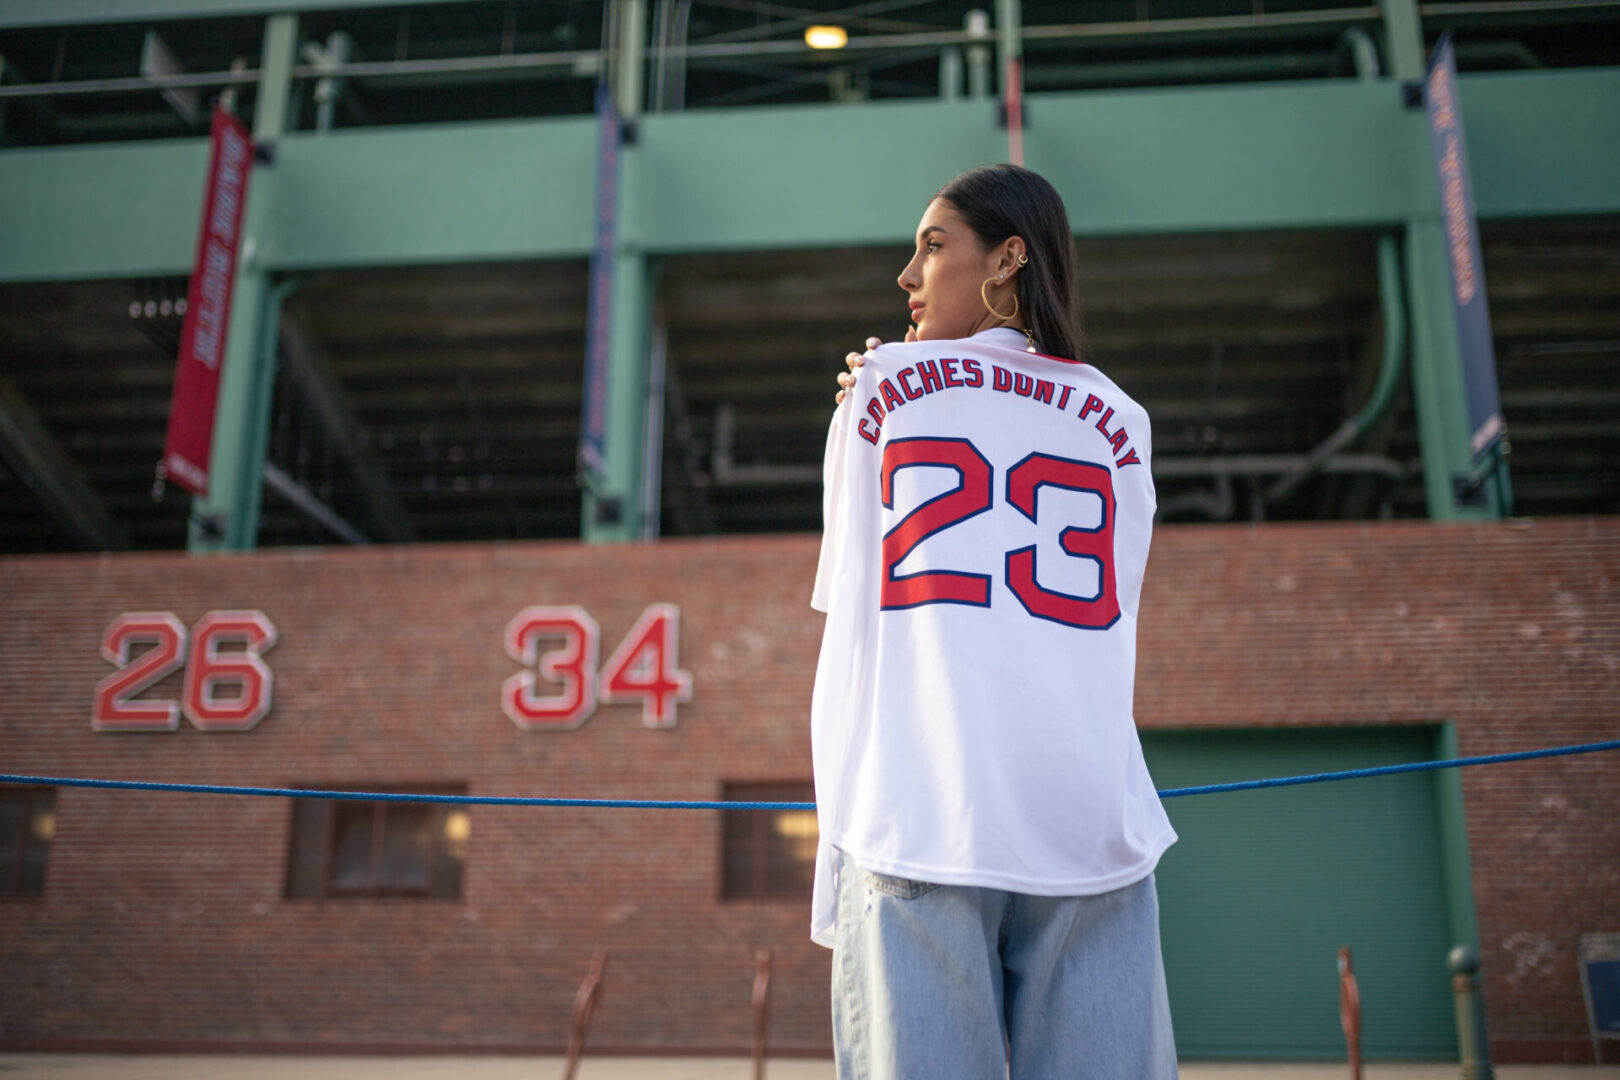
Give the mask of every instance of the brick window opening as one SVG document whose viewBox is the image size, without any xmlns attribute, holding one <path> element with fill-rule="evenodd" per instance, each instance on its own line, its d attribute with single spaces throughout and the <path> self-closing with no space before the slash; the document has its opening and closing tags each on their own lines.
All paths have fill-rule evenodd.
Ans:
<svg viewBox="0 0 1620 1080">
<path fill-rule="evenodd" d="M 817 818 L 814 810 L 747 810 L 722 812 L 722 898 L 726 900 L 759 899 L 808 900 L 811 892 L 818 835 Z M 725 782 L 722 797 L 725 801 L 808 802 L 815 800 L 812 782 Z"/>
<path fill-rule="evenodd" d="M 0 788 L 0 896 L 38 896 L 43 894 L 47 861 L 55 829 L 55 789 L 50 787 L 4 786 Z"/>
<path fill-rule="evenodd" d="M 286 895 L 290 898 L 413 897 L 459 899 L 471 826 L 468 807 L 446 804 L 299 799 L 294 802 Z M 408 790 L 431 794 L 465 794 L 465 788 L 445 789 L 405 783 L 391 790 Z"/>
</svg>

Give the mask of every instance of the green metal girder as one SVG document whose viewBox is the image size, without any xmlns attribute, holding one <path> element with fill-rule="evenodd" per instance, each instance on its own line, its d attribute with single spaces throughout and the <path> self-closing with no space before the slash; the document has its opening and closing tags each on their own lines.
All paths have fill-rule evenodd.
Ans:
<svg viewBox="0 0 1620 1080">
<path fill-rule="evenodd" d="M 645 513 L 641 498 L 646 435 L 649 344 L 653 304 L 661 266 L 629 239 L 624 217 L 631 193 L 644 188 L 647 164 L 642 148 L 632 141 L 619 147 L 615 218 L 615 257 L 610 304 L 611 332 L 607 349 L 605 439 L 600 466 L 589 475 L 582 499 L 582 538 L 591 542 L 624 542 L 642 538 Z M 616 67 L 614 97 L 623 123 L 634 126 L 640 116 L 644 91 L 641 79 L 645 0 L 625 0 L 620 19 L 619 57 Z"/>
<path fill-rule="evenodd" d="M 1475 199 L 1480 218 L 1616 212 L 1620 205 L 1620 106 L 1620 66 L 1544 73 L 1557 81 L 1556 91 L 1538 81 L 1536 73 L 1515 74 L 1495 73 L 1459 77 L 1457 93 L 1463 113 Z M 1422 166 L 1429 189 L 1433 190 L 1432 166 L 1426 158 Z"/>
<path fill-rule="evenodd" d="M 280 141 L 277 166 L 282 193 L 275 210 L 267 264 L 283 269 L 582 256 L 590 252 L 596 153 L 596 122 L 591 116 L 546 122 L 488 123 L 289 134 Z"/>
<path fill-rule="evenodd" d="M 187 139 L 125 145 L 102 145 L 45 149 L 13 149 L 0 152 L 0 281 L 67 280 L 189 274 L 194 254 L 208 154 L 207 139 Z"/>
<path fill-rule="evenodd" d="M 379 0 L 7 0 L 0 8 L 0 28 L 110 23 L 135 21 L 225 17 L 268 14 L 278 12 L 308 12 L 379 6 Z M 387 0 L 387 7 L 399 8 L 431 3 L 474 2 L 470 0 Z"/>
<path fill-rule="evenodd" d="M 1031 96 L 1028 162 L 1056 182 L 1081 235 L 1251 228 L 1391 226 L 1439 212 L 1432 171 L 1393 79 Z M 906 242 L 928 196 L 957 171 L 1004 156 L 1006 143 L 988 102 L 965 100 L 716 110 L 643 116 L 638 147 L 647 180 L 626 193 L 624 242 L 651 254 Z M 595 149 L 594 120 L 579 118 L 287 134 L 277 145 L 278 198 L 260 253 L 267 270 L 581 256 L 589 253 Z M 102 278 L 189 272 L 207 143 L 189 140 L 0 151 L 0 281 Z M 1477 74 L 1458 80 L 1481 218 L 1620 213 L 1620 109 L 1620 67 L 1571 71 Z"/>
<path fill-rule="evenodd" d="M 1443 848 L 1448 914 L 1454 944 L 1466 944 L 1478 948 L 1478 929 L 1469 850 L 1461 769 L 1452 768 L 1434 771 L 1440 830 Z M 1454 759 L 1462 756 L 1455 725 L 1448 722 L 1436 729 L 1435 758 L 1443 760 Z"/>
<path fill-rule="evenodd" d="M 1401 216 L 1427 192 L 1415 184 L 1417 163 L 1403 141 L 1391 137 L 1402 121 L 1398 89 L 1389 82 L 1324 81 L 1292 86 L 1286 93 L 1264 84 L 1180 92 L 1165 90 L 1063 96 L 1049 106 L 1032 98 L 1030 128 L 1026 138 L 1030 166 L 1044 174 L 1064 177 L 1061 189 L 1077 232 L 1120 233 L 1287 227 L 1372 225 Z"/>
<path fill-rule="evenodd" d="M 661 270 L 659 262 L 631 249 L 617 252 L 612 303 L 612 334 L 609 358 L 606 427 L 607 440 L 601 477 L 582 497 L 582 539 L 593 542 L 620 542 L 640 539 L 644 523 L 639 497 L 645 427 L 647 363 L 652 302 Z"/>
<path fill-rule="evenodd" d="M 674 113 L 643 117 L 640 139 L 648 182 L 627 195 L 627 229 L 646 249 L 660 253 L 909 242 L 929 197 L 958 171 L 1005 158 L 1007 137 L 994 124 L 994 103 L 987 101 L 936 101 Z"/>
</svg>

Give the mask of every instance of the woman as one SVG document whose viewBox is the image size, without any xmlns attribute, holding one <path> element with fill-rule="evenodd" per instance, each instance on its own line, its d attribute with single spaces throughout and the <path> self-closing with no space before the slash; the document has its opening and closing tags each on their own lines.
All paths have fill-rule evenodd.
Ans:
<svg viewBox="0 0 1620 1080">
<path fill-rule="evenodd" d="M 1175 1076 L 1176 1064 L 1160 954 L 1153 868 L 1175 836 L 1151 785 L 1131 716 L 1136 616 L 1154 509 L 1148 419 L 1136 402 L 1079 357 L 1073 246 L 1063 202 L 1047 181 L 1023 168 L 995 165 L 959 175 L 928 204 L 900 282 L 914 319 L 905 342 L 851 355 L 828 439 L 823 547 L 812 604 L 828 614 L 811 715 L 820 830 L 812 937 L 833 949 L 833 1024 L 839 1077 L 1094 1078 L 1145 1080 Z"/>
</svg>

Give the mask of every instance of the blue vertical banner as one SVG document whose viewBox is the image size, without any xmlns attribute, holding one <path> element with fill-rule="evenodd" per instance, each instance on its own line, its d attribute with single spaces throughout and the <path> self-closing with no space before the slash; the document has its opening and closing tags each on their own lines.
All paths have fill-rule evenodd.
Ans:
<svg viewBox="0 0 1620 1080">
<path fill-rule="evenodd" d="M 617 238 L 617 218 L 621 132 L 620 118 L 609 87 L 603 82 L 597 87 L 598 149 L 593 247 L 591 256 L 581 432 L 578 454 L 578 468 L 581 485 L 589 487 L 602 473 L 606 455 L 608 388 Z"/>
<path fill-rule="evenodd" d="M 1429 122 L 1451 275 L 1453 305 L 1470 422 L 1470 445 L 1476 465 L 1505 437 L 1506 428 L 1501 409 L 1479 234 L 1461 115 L 1456 96 L 1456 69 L 1450 30 L 1444 32 L 1432 53 L 1424 86 L 1424 100 Z"/>
</svg>

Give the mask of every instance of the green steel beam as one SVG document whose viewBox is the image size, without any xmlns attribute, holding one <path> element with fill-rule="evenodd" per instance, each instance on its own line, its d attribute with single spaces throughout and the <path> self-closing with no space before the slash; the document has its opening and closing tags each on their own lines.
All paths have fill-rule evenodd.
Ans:
<svg viewBox="0 0 1620 1080">
<path fill-rule="evenodd" d="M 266 19 L 263 43 L 261 47 L 260 78 L 255 98 L 253 133 L 256 142 L 273 143 L 285 132 L 291 89 L 291 70 L 298 61 L 298 20 L 296 15 L 275 15 Z"/>
<path fill-rule="evenodd" d="M 1426 68 L 1426 60 L 1421 20 L 1416 0 L 1378 0 L 1383 16 L 1383 40 L 1387 72 L 1397 80 L 1417 80 L 1423 78 Z"/>
<path fill-rule="evenodd" d="M 1462 769 L 1440 769 L 1433 773 L 1437 786 L 1439 821 L 1444 863 L 1448 913 L 1453 945 L 1464 944 L 1478 948 L 1478 933 L 1465 814 Z M 1461 757 L 1455 724 L 1447 722 L 1436 729 L 1435 757 L 1441 761 Z M 1437 968 L 1440 958 L 1434 958 Z"/>
<path fill-rule="evenodd" d="M 1021 0 L 996 0 L 997 69 L 995 81 L 1004 101 L 1006 96 L 1006 80 L 1010 62 L 1015 59 L 1022 60 L 1023 46 Z"/>
<path fill-rule="evenodd" d="M 1115 233 L 1248 228 L 1373 225 L 1401 216 L 1409 207 L 1414 156 L 1390 134 L 1400 117 L 1398 95 L 1388 83 L 1323 81 L 1294 86 L 1284 94 L 1262 85 L 1067 96 L 1048 104 L 1032 97 L 1026 145 L 1031 168 L 1064 178 L 1063 193 L 1077 232 Z"/>
<path fill-rule="evenodd" d="M 582 539 L 593 542 L 623 542 L 641 539 L 643 529 L 642 472 L 644 464 L 650 324 L 659 266 L 635 239 L 625 211 L 635 200 L 634 194 L 648 185 L 648 167 L 638 138 L 619 147 L 618 211 L 607 386 L 604 456 L 600 472 L 583 494 Z M 615 69 L 615 97 L 621 118 L 633 130 L 641 120 L 644 89 L 641 77 L 646 17 L 645 0 L 625 0 L 619 19 L 619 54 Z"/>
<path fill-rule="evenodd" d="M 280 198 L 275 167 L 255 163 L 248 184 L 214 428 L 208 497 L 193 498 L 187 550 L 198 552 L 253 549 L 257 543 L 263 477 L 274 376 L 279 306 L 292 283 L 272 287 L 261 251 L 271 223 L 268 208 Z M 278 13 L 267 18 L 261 61 L 262 79 L 257 96 L 252 135 L 256 145 L 273 146 L 284 129 L 297 43 L 297 16 Z"/>
<path fill-rule="evenodd" d="M 1292 227 L 1390 227 L 1437 209 L 1428 152 L 1417 133 L 1422 116 L 1405 111 L 1388 79 L 1031 96 L 1026 148 L 1031 166 L 1053 177 L 1081 235 Z M 1002 158 L 1006 144 L 989 101 L 964 100 L 697 111 L 642 116 L 637 152 L 654 180 L 625 195 L 626 239 L 651 254 L 907 242 L 926 198 L 957 170 Z M 261 252 L 267 270 L 587 256 L 593 203 L 594 121 L 589 116 L 563 119 L 290 133 L 277 144 L 278 198 Z M 188 273 L 207 154 L 204 139 L 0 151 L 0 281 L 81 279 Z M 1479 74 L 1459 79 L 1480 216 L 1488 219 L 1620 212 L 1620 109 L 1620 67 L 1571 71 Z"/>
<path fill-rule="evenodd" d="M 0 152 L 0 281 L 55 280 L 185 275 L 191 271 L 208 157 L 208 140 L 188 139 L 124 145 L 108 144 L 45 149 L 11 149 Z"/>
<path fill-rule="evenodd" d="M 1496 218 L 1613 213 L 1620 209 L 1620 107 L 1620 66 L 1555 72 L 1497 73 L 1460 76 L 1456 91 L 1462 107 L 1474 192 L 1480 218 Z M 1541 81 L 1550 75 L 1556 86 Z M 1424 168 L 1433 170 L 1425 156 Z"/>
<path fill-rule="evenodd" d="M 379 7 L 379 0 L 7 0 L 0 8 L 0 28 L 94 24 L 138 21 L 210 18 Z M 401 8 L 425 4 L 464 3 L 476 0 L 386 0 L 386 7 Z"/>
<path fill-rule="evenodd" d="M 593 542 L 618 542 L 638 540 L 642 535 L 641 478 L 651 309 L 661 270 L 660 262 L 635 249 L 621 247 L 617 254 L 614 284 L 612 340 L 610 345 L 605 458 L 600 482 L 583 496 L 582 539 Z"/>
<path fill-rule="evenodd" d="M 594 199 L 595 121 L 591 116 L 562 120 L 400 127 L 289 134 L 280 141 L 276 167 L 282 194 L 274 208 L 268 264 L 274 268 L 297 269 L 587 256 L 590 250 Z"/>
<path fill-rule="evenodd" d="M 698 111 L 652 115 L 642 119 L 641 139 L 647 174 L 659 182 L 640 187 L 629 197 L 628 228 L 652 250 L 664 253 L 783 247 L 821 247 L 908 242 L 930 196 L 959 170 L 1005 158 L 1007 136 L 995 125 L 995 104 L 987 100 L 830 106 L 797 106 L 717 112 Z"/>
</svg>

